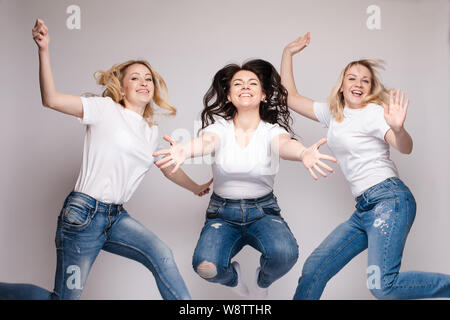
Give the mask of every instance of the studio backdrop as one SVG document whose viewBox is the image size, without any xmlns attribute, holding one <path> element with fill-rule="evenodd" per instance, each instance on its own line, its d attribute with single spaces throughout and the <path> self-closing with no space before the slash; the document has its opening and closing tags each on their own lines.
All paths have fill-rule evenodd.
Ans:
<svg viewBox="0 0 450 320">
<path fill-rule="evenodd" d="M 388 89 L 402 88 L 410 101 L 405 127 L 414 140 L 414 149 L 411 155 L 403 155 L 391 148 L 391 155 L 404 182 L 410 187 L 417 201 L 417 215 L 405 248 L 401 271 L 416 270 L 450 273 L 450 175 L 449 40 L 449 0 L 326 0 L 314 1 L 292 0 L 269 1 L 265 0 L 231 1 L 192 0 L 188 1 L 110 0 L 1 0 L 0 5 L 1 117 L 0 242 L 0 282 L 32 283 L 52 291 L 56 264 L 54 239 L 57 218 L 65 197 L 73 189 L 81 166 L 84 128 L 77 119 L 42 107 L 39 88 L 37 47 L 30 34 L 37 17 L 44 20 L 49 29 L 51 61 L 57 88 L 61 92 L 74 94 L 101 93 L 103 89 L 95 84 L 93 73 L 129 59 L 142 58 L 148 60 L 167 82 L 170 102 L 179 110 L 175 117 L 157 116 L 160 132 L 180 140 L 194 137 L 198 130 L 203 98 L 216 71 L 228 63 L 240 63 L 251 58 L 261 58 L 269 61 L 279 70 L 282 51 L 286 44 L 309 31 L 311 35 L 311 44 L 294 58 L 294 73 L 298 90 L 304 95 L 318 101 L 325 101 L 340 72 L 348 62 L 362 58 L 379 58 L 387 62 L 380 78 Z M 299 244 L 300 257 L 289 273 L 269 287 L 269 299 L 292 299 L 305 259 L 336 226 L 350 217 L 356 204 L 338 165 L 334 174 L 315 182 L 300 163 L 281 161 L 274 188 L 284 218 L 288 223 Z M 194 299 L 240 299 L 227 288 L 201 279 L 192 268 L 192 255 L 204 221 L 209 195 L 200 198 L 170 182 L 154 166 L 125 206 L 130 214 L 159 236 L 172 250 L 181 273 Z M 140 264 L 102 251 L 94 264 L 84 289 L 82 299 L 161 299 L 152 274 Z M 367 252 L 362 252 L 330 281 L 324 292 L 323 299 L 373 299 L 367 287 Z M 326 135 L 326 129 L 319 124 L 292 113 L 294 130 L 303 144 L 310 145 Z M 259 252 L 246 246 L 235 258 L 240 262 L 245 282 L 251 282 L 259 262 Z M 211 177 L 211 166 L 191 161 L 183 168 L 197 183 L 206 183 Z M 320 151 L 330 154 L 330 150 L 325 145 Z"/>
</svg>

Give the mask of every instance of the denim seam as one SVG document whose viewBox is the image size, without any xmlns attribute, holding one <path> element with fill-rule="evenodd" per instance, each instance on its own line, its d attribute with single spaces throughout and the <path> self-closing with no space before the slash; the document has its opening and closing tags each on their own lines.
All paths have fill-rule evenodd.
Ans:
<svg viewBox="0 0 450 320">
<path fill-rule="evenodd" d="M 266 249 L 260 240 L 255 236 L 251 234 L 248 235 L 248 236 L 253 238 L 258 242 L 260 247 L 262 250 L 263 257 L 264 255 L 265 257 L 267 253 Z M 263 271 L 267 262 L 267 259 L 264 259 L 264 261 L 262 265 L 261 266 L 260 273 L 262 269 Z M 259 279 L 259 275 L 257 281 L 257 283 Z"/>
<path fill-rule="evenodd" d="M 110 243 L 121 245 L 129 248 L 136 251 L 137 252 L 144 256 L 153 266 L 155 270 L 155 271 L 162 282 L 166 287 L 173 295 L 175 297 L 176 297 L 178 301 L 180 298 L 178 296 L 166 282 L 161 275 L 155 264 L 150 257 L 145 254 L 144 252 L 133 246 L 117 241 L 106 240 L 105 244 Z"/>
<path fill-rule="evenodd" d="M 228 264 L 229 266 L 232 258 L 231 255 L 231 254 L 234 250 L 235 247 L 237 243 L 240 239 L 241 238 L 237 238 L 234 242 L 232 246 L 231 245 L 230 250 L 227 258 Z M 231 287 L 235 287 L 237 284 L 237 278 L 236 280 L 236 284 L 235 286 L 231 286 Z M 234 271 L 234 268 L 233 269 Z"/>
<path fill-rule="evenodd" d="M 386 261 L 387 257 L 387 252 L 389 249 L 390 242 L 392 237 L 392 235 L 396 228 L 398 216 L 399 215 L 398 204 L 397 198 L 394 199 L 395 203 L 395 207 L 394 210 L 395 214 L 390 232 L 388 233 L 386 241 L 384 245 L 383 260 L 383 271 L 382 275 L 386 275 L 387 273 L 387 265 Z M 387 279 L 383 279 L 383 282 L 385 286 L 385 288 L 391 288 L 392 290 L 393 285 L 389 286 L 387 285 L 386 280 Z M 394 278 L 393 284 L 396 281 Z M 397 275 L 396 279 L 397 279 L 398 275 L 398 272 Z M 387 198 L 385 201 L 388 200 Z"/>
<path fill-rule="evenodd" d="M 353 241 L 361 234 L 365 232 L 362 231 L 358 231 L 360 232 L 355 233 L 355 235 L 345 243 L 337 250 L 336 251 L 334 255 L 330 257 L 323 263 L 321 267 L 316 273 L 314 277 L 311 285 L 308 289 L 306 296 L 306 298 L 308 298 L 314 285 L 318 278 L 322 270 L 327 266 L 329 262 L 341 252 L 342 252 L 345 247 L 346 247 Z"/>
</svg>

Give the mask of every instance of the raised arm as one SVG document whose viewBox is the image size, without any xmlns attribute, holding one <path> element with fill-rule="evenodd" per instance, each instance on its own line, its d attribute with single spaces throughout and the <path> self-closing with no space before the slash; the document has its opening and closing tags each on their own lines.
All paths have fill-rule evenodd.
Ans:
<svg viewBox="0 0 450 320">
<path fill-rule="evenodd" d="M 287 45 L 283 51 L 280 74 L 281 76 L 281 82 L 288 92 L 288 107 L 300 114 L 310 119 L 317 121 L 318 120 L 313 111 L 313 100 L 299 94 L 296 87 L 293 72 L 293 66 L 292 59 L 293 55 L 304 49 L 310 43 L 310 34 L 308 33 Z"/>
<path fill-rule="evenodd" d="M 52 73 L 49 54 L 49 46 L 50 38 L 48 32 L 48 28 L 42 20 L 37 19 L 34 27 L 32 31 L 33 38 L 37 45 L 39 50 L 39 76 L 42 104 L 57 111 L 82 118 L 83 116 L 83 110 L 81 98 L 79 96 L 64 94 L 57 91 Z"/>
<path fill-rule="evenodd" d="M 164 134 L 163 138 L 171 144 L 171 148 L 156 151 L 152 156 L 156 157 L 161 155 L 165 157 L 155 163 L 161 170 L 173 165 L 172 174 L 176 172 L 186 159 L 191 158 L 208 155 L 218 148 L 219 138 L 216 134 L 209 132 L 203 132 L 200 137 L 192 139 L 190 142 L 182 146 L 178 144 L 168 136 Z"/>
<path fill-rule="evenodd" d="M 404 101 L 405 95 L 400 89 L 397 89 L 395 100 L 393 91 L 390 91 L 390 100 L 389 105 L 383 103 L 384 111 L 384 116 L 386 121 L 390 128 L 385 135 L 385 141 L 398 150 L 402 153 L 407 154 L 411 154 L 413 147 L 413 142 L 411 137 L 408 133 L 404 127 L 409 100 Z"/>
<path fill-rule="evenodd" d="M 337 162 L 336 158 L 320 153 L 319 150 L 320 146 L 327 142 L 326 138 L 321 139 L 310 147 L 306 147 L 298 141 L 290 138 L 289 134 L 281 134 L 273 138 L 272 145 L 278 152 L 281 158 L 285 160 L 296 161 L 302 162 L 305 167 L 316 181 L 318 178 L 314 171 L 314 170 L 324 177 L 328 176 L 321 168 L 325 169 L 331 173 L 335 171 L 320 160 L 328 160 L 333 162 Z"/>
</svg>

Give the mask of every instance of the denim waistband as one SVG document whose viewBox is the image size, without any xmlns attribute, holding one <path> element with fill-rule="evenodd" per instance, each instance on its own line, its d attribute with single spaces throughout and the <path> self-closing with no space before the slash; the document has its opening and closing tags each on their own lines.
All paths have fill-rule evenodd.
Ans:
<svg viewBox="0 0 450 320">
<path fill-rule="evenodd" d="M 406 186 L 400 178 L 396 177 L 390 177 L 375 185 L 371 187 L 366 190 L 359 196 L 355 199 L 357 203 L 358 202 L 362 200 L 370 198 L 370 195 L 379 190 L 383 188 L 390 188 L 396 186 L 400 187 L 404 187 L 408 188 Z"/>
<path fill-rule="evenodd" d="M 260 203 L 269 200 L 276 198 L 275 197 L 272 191 L 268 194 L 258 198 L 238 199 L 231 199 L 223 198 L 219 196 L 215 193 L 213 192 L 211 196 L 211 200 L 213 200 L 221 202 L 225 204 L 228 203 L 232 204 L 233 203 Z"/>
<path fill-rule="evenodd" d="M 121 204 L 105 203 L 97 200 L 94 198 L 84 193 L 73 191 L 65 198 L 64 207 L 69 202 L 76 202 L 96 211 L 106 211 L 111 212 L 115 211 L 120 212 L 124 206 Z"/>
</svg>

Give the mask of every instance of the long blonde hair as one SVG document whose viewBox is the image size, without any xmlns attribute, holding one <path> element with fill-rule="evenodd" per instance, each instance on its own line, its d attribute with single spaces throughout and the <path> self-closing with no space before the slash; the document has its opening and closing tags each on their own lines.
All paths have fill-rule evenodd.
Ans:
<svg viewBox="0 0 450 320">
<path fill-rule="evenodd" d="M 328 104 L 330 107 L 331 113 L 338 123 L 344 119 L 344 109 L 345 103 L 343 93 L 340 91 L 343 83 L 346 72 L 353 66 L 357 65 L 361 65 L 367 68 L 371 74 L 371 90 L 368 96 L 363 101 L 362 106 L 365 106 L 370 103 L 375 103 L 381 105 L 383 102 L 388 104 L 388 91 L 381 82 L 378 75 L 377 69 L 384 69 L 383 62 L 382 60 L 374 59 L 363 59 L 361 60 L 353 61 L 348 64 L 341 73 L 328 98 Z"/>
<path fill-rule="evenodd" d="M 136 64 L 141 64 L 148 68 L 151 72 L 154 85 L 154 92 L 152 100 L 146 106 L 144 112 L 143 117 L 151 127 L 154 123 L 154 114 L 155 112 L 152 101 L 162 109 L 170 111 L 168 115 L 173 117 L 176 113 L 176 109 L 168 102 L 168 90 L 164 80 L 151 66 L 146 60 L 129 60 L 123 63 L 114 65 L 109 69 L 105 71 L 99 70 L 94 73 L 94 76 L 98 84 L 106 87 L 102 94 L 103 97 L 110 97 L 114 101 L 124 106 L 123 96 L 121 95 L 122 82 L 126 69 L 130 66 Z"/>
</svg>

